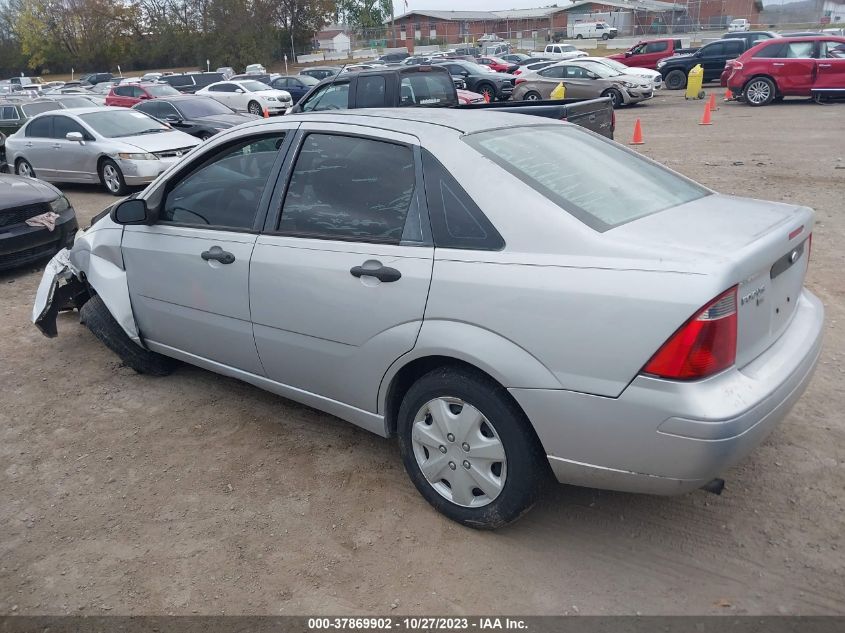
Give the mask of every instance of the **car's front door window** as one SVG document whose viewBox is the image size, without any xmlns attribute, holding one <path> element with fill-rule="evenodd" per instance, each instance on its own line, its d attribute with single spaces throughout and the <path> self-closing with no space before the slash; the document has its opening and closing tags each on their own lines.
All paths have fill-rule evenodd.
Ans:
<svg viewBox="0 0 845 633">
<path fill-rule="evenodd" d="M 159 216 L 159 222 L 184 224 L 212 228 L 249 230 L 254 227 L 260 201 L 284 138 L 281 132 L 248 139 L 227 147 L 176 183 L 166 194 Z"/>
</svg>

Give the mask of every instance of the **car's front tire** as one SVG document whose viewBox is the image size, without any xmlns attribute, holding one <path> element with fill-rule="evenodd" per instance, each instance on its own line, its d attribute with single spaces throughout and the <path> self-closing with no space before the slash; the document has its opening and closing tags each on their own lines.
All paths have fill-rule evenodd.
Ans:
<svg viewBox="0 0 845 633">
<path fill-rule="evenodd" d="M 176 366 L 178 361 L 145 349 L 133 342 L 114 318 L 99 295 L 95 295 L 82 305 L 80 312 L 80 322 L 87 326 L 92 333 L 127 365 L 138 373 L 159 376 L 165 376 L 171 373 Z"/>
<path fill-rule="evenodd" d="M 685 88 L 687 83 L 687 75 L 681 70 L 676 69 L 667 74 L 664 81 L 665 88 L 672 90 L 677 90 Z"/>
<path fill-rule="evenodd" d="M 101 161 L 99 168 L 99 174 L 101 182 L 108 192 L 115 196 L 122 196 L 128 194 L 128 187 L 124 179 L 122 172 L 117 164 L 110 159 L 105 159 Z"/>
<path fill-rule="evenodd" d="M 263 115 L 263 111 L 261 106 L 258 102 L 254 101 L 250 101 L 247 107 L 248 113 L 259 116 Z"/>
<path fill-rule="evenodd" d="M 494 529 L 515 521 L 532 507 L 548 474 L 548 464 L 543 450 L 527 419 L 505 389 L 480 372 L 458 367 L 444 367 L 429 372 L 417 380 L 404 396 L 399 412 L 397 429 L 400 451 L 406 470 L 417 489 L 430 504 L 450 519 L 473 528 Z"/>
<path fill-rule="evenodd" d="M 612 88 L 605 91 L 600 95 L 603 97 L 610 97 L 614 109 L 621 107 L 624 103 L 624 99 L 620 91 Z"/>
</svg>

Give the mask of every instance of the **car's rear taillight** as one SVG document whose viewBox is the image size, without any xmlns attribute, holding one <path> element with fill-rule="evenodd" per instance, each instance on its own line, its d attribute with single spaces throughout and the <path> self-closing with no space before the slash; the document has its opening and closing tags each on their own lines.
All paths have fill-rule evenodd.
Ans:
<svg viewBox="0 0 845 633">
<path fill-rule="evenodd" d="M 515 80 L 514 85 L 518 85 L 525 82 L 527 80 L 520 78 L 519 78 Z"/>
<path fill-rule="evenodd" d="M 676 331 L 643 368 L 642 372 L 662 378 L 678 380 L 694 380 L 703 378 L 721 371 L 733 365 L 736 359 L 737 321 L 737 287 L 735 286 L 717 297 Z"/>
<path fill-rule="evenodd" d="M 743 63 L 738 60 L 733 60 L 732 64 L 731 65 L 733 69 L 738 71 L 743 69 Z"/>
</svg>

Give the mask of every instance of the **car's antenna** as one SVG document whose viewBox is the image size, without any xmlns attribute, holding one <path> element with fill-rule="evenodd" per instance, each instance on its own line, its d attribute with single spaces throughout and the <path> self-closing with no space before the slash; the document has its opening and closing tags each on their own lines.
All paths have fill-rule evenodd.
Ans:
<svg viewBox="0 0 845 633">
<path fill-rule="evenodd" d="M 317 99 L 311 111 L 316 111 L 316 109 L 323 97 L 329 90 L 331 86 L 335 84 L 336 80 L 347 66 L 351 64 L 345 63 L 341 68 L 332 78 L 332 80 L 323 91 Z"/>
</svg>

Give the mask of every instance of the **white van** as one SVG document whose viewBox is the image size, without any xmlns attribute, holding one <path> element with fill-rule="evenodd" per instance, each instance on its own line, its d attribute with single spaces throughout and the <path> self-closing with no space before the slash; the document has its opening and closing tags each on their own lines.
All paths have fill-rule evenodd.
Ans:
<svg viewBox="0 0 845 633">
<path fill-rule="evenodd" d="M 746 32 L 750 30 L 750 24 L 749 20 L 745 19 L 733 19 L 729 24 L 728 28 L 728 32 Z"/>
<path fill-rule="evenodd" d="M 601 39 L 605 40 L 615 38 L 618 32 L 616 28 L 611 26 L 605 22 L 582 22 L 573 25 L 573 36 L 577 39 Z"/>
</svg>

